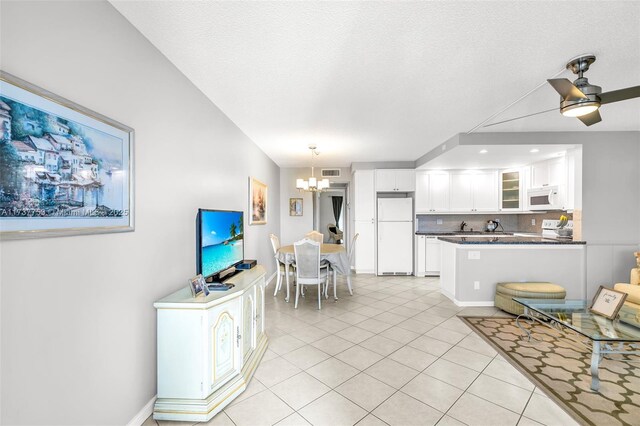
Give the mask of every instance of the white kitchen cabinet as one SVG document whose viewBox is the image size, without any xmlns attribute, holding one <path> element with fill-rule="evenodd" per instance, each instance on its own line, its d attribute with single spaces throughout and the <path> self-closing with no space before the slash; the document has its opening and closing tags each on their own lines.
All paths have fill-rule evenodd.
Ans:
<svg viewBox="0 0 640 426">
<path fill-rule="evenodd" d="M 425 275 L 439 275 L 441 267 L 441 242 L 435 237 L 426 237 L 425 252 Z"/>
<path fill-rule="evenodd" d="M 499 192 L 500 196 L 499 207 L 501 211 L 519 211 L 523 210 L 524 202 L 524 196 L 523 192 L 524 184 L 524 173 L 522 169 L 509 169 L 500 172 L 499 181 Z"/>
<path fill-rule="evenodd" d="M 425 277 L 426 266 L 425 262 L 426 258 L 426 236 L 422 235 L 418 235 L 416 238 L 416 270 L 415 275 L 419 277 Z"/>
<path fill-rule="evenodd" d="M 453 211 L 473 211 L 473 175 L 462 172 L 452 172 L 450 175 L 450 209 Z"/>
<path fill-rule="evenodd" d="M 497 173 L 494 171 L 483 171 L 478 173 L 452 172 L 450 175 L 450 211 L 470 212 L 481 211 L 498 211 L 498 192 Z"/>
<path fill-rule="evenodd" d="M 548 186 L 559 186 L 566 185 L 566 175 L 567 173 L 565 157 L 560 157 L 542 161 L 531 165 L 531 187 L 538 188 Z"/>
<path fill-rule="evenodd" d="M 420 171 L 416 173 L 416 189 L 415 193 L 416 205 L 416 213 L 444 212 L 449 210 L 449 201 L 450 197 L 449 190 L 449 174 L 446 172 L 434 172 Z"/>
<path fill-rule="evenodd" d="M 356 221 L 354 232 L 360 235 L 359 236 L 355 248 L 355 265 L 354 265 L 356 273 L 374 273 L 375 269 L 375 249 L 376 245 L 375 230 L 375 223 L 373 219 L 369 221 Z"/>
<path fill-rule="evenodd" d="M 354 194 L 353 207 L 355 211 L 354 216 L 355 221 L 369 221 L 373 223 L 375 216 L 375 201 L 374 170 L 358 170 L 353 173 Z"/>
<path fill-rule="evenodd" d="M 472 179 L 473 207 L 473 211 L 485 211 L 490 212 L 498 210 L 498 190 L 497 173 L 493 171 L 485 171 L 473 175 Z"/>
<path fill-rule="evenodd" d="M 415 191 L 415 171 L 411 169 L 401 169 L 397 170 L 391 169 L 379 169 L 375 171 L 375 188 L 377 192 L 411 192 Z"/>
<path fill-rule="evenodd" d="M 245 390 L 267 347 L 267 336 L 259 330 L 264 330 L 264 305 L 265 269 L 259 265 L 249 270 L 243 271 L 226 281 L 235 284 L 233 288 L 224 292 L 213 292 L 208 296 L 192 297 L 190 289 L 186 286 L 153 304 L 157 311 L 157 398 L 154 405 L 153 417 L 157 420 L 173 420 L 197 422 L 208 421 Z"/>
</svg>

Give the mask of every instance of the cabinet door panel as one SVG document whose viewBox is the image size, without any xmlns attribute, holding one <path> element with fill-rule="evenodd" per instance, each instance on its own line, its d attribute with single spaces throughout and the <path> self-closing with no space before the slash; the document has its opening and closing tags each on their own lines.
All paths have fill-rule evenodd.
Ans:
<svg viewBox="0 0 640 426">
<path fill-rule="evenodd" d="M 427 274 L 439 274 L 441 269 L 441 242 L 435 238 L 426 238 L 426 253 L 425 270 Z"/>
<path fill-rule="evenodd" d="M 242 315 L 243 319 L 242 339 L 243 359 L 245 362 L 252 352 L 255 347 L 255 324 L 254 320 L 255 316 L 255 288 L 248 291 L 243 297 L 243 311 Z"/>
<path fill-rule="evenodd" d="M 381 192 L 388 192 L 395 191 L 397 187 L 396 184 L 396 174 L 395 170 L 375 170 L 375 185 L 376 191 Z"/>
<path fill-rule="evenodd" d="M 357 273 L 373 273 L 375 265 L 375 224 L 371 221 L 364 222 L 355 222 L 355 233 L 359 233 L 359 237 L 355 247 L 355 268 Z"/>
<path fill-rule="evenodd" d="M 375 199 L 374 176 L 374 170 L 362 170 L 354 172 L 354 193 L 355 197 L 354 201 L 355 215 L 355 221 L 373 221 L 375 217 Z"/>
<path fill-rule="evenodd" d="M 473 176 L 469 174 L 459 173 L 451 173 L 450 204 L 450 208 L 454 211 L 472 211 L 473 207 L 473 197 L 472 188 Z"/>
<path fill-rule="evenodd" d="M 264 282 L 261 282 L 256 285 L 256 305 L 255 309 L 256 321 L 255 319 L 256 327 L 256 345 L 257 342 L 264 332 Z"/>
<path fill-rule="evenodd" d="M 415 170 L 397 170 L 395 173 L 396 190 L 403 192 L 411 192 L 415 191 Z"/>
<path fill-rule="evenodd" d="M 426 251 L 426 236 L 421 235 L 416 238 L 416 246 L 417 244 L 416 251 L 417 255 L 416 266 L 416 276 L 424 276 L 426 271 L 425 267 Z"/>
<path fill-rule="evenodd" d="M 448 173 L 434 173 L 429 175 L 429 199 L 430 209 L 433 211 L 448 211 L 450 207 L 450 182 Z"/>
<path fill-rule="evenodd" d="M 240 343 L 236 336 L 239 334 L 240 317 L 239 300 L 238 299 L 209 310 L 208 313 L 208 320 L 209 328 L 208 332 L 209 338 L 208 362 L 210 366 L 209 371 L 209 376 L 206 381 L 209 385 L 209 392 L 204 392 L 204 396 L 236 375 L 240 369 Z"/>
<path fill-rule="evenodd" d="M 545 186 L 549 185 L 549 165 L 547 161 L 539 163 L 533 164 L 531 167 L 531 179 L 532 187 L 536 188 Z"/>
<path fill-rule="evenodd" d="M 417 172 L 416 175 L 415 201 L 416 209 L 416 213 L 427 212 L 430 210 L 429 199 L 429 183 L 430 175 L 425 172 Z"/>
<path fill-rule="evenodd" d="M 484 172 L 473 176 L 474 202 L 474 210 L 479 211 L 498 211 L 498 186 L 496 172 Z"/>
</svg>

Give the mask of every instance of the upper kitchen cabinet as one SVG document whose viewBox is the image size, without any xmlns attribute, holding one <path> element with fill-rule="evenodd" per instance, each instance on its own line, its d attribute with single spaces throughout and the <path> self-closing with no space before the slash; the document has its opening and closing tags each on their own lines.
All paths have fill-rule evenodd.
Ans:
<svg viewBox="0 0 640 426">
<path fill-rule="evenodd" d="M 380 169 L 375 171 L 375 188 L 377 192 L 411 192 L 415 191 L 415 171 L 410 169 L 401 169 L 397 170 L 389 169 Z"/>
<path fill-rule="evenodd" d="M 449 194 L 450 190 L 449 173 L 445 172 L 436 172 L 418 171 L 416 174 L 415 204 L 417 213 L 443 212 L 449 210 Z"/>
<path fill-rule="evenodd" d="M 524 184 L 524 174 L 522 169 L 512 169 L 508 170 L 504 170 L 500 172 L 499 186 L 500 202 L 500 210 L 505 211 L 519 211 L 523 210 L 524 200 L 523 192 Z"/>
<path fill-rule="evenodd" d="M 531 167 L 531 187 L 538 188 L 548 186 L 560 186 L 566 184 L 567 169 L 566 168 L 566 161 L 564 156 L 555 158 L 532 164 Z"/>
<path fill-rule="evenodd" d="M 496 171 L 482 171 L 477 173 L 459 172 L 452 172 L 450 175 L 450 210 L 455 211 L 468 212 L 485 211 L 489 212 L 498 210 L 498 188 L 497 175 Z"/>
<path fill-rule="evenodd" d="M 354 198 L 353 203 L 355 212 L 354 213 L 354 221 L 367 221 L 373 223 L 375 216 L 375 198 L 374 175 L 374 170 L 358 170 L 353 173 L 354 193 Z"/>
</svg>

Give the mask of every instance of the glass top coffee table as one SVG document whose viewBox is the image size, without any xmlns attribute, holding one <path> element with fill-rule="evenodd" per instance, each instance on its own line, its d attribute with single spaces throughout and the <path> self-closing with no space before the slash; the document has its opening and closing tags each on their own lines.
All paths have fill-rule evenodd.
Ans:
<svg viewBox="0 0 640 426">
<path fill-rule="evenodd" d="M 524 306 L 524 313 L 516 318 L 516 324 L 525 334 L 529 341 L 532 337 L 531 331 L 523 326 L 521 320 L 525 319 L 530 325 L 536 322 L 565 333 L 570 330 L 588 339 L 586 343 L 591 349 L 591 374 L 592 378 L 591 389 L 597 391 L 599 387 L 598 367 L 603 357 L 608 354 L 629 354 L 640 355 L 639 348 L 637 344 L 640 340 L 640 325 L 635 315 L 627 315 L 623 307 L 620 314 L 624 319 L 610 320 L 604 317 L 590 312 L 589 308 L 591 301 L 578 300 L 535 299 L 513 298 L 513 300 Z M 579 341 L 585 345 L 585 341 Z"/>
</svg>

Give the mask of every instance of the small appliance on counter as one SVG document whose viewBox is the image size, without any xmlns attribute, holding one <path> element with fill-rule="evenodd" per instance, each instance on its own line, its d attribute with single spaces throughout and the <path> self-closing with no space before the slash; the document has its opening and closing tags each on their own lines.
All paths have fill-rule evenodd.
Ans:
<svg viewBox="0 0 640 426">
<path fill-rule="evenodd" d="M 560 220 L 544 219 L 542 222 L 542 238 L 566 238 L 568 239 L 573 237 L 573 220 Z M 561 225 L 565 222 L 564 226 Z"/>
</svg>

